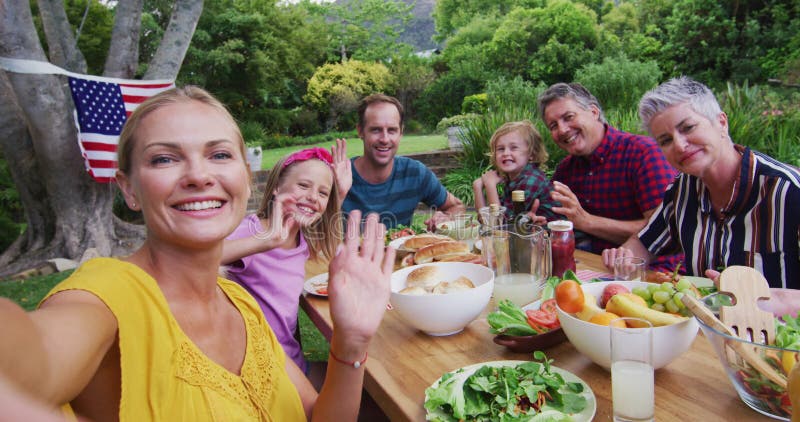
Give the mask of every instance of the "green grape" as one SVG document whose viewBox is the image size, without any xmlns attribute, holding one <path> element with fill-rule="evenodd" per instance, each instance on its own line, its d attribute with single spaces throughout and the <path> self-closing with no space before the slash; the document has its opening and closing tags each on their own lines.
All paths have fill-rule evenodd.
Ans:
<svg viewBox="0 0 800 422">
<path fill-rule="evenodd" d="M 664 305 L 667 311 L 669 312 L 676 313 L 679 311 L 679 307 L 675 304 L 674 300 L 668 300 Z"/>
<path fill-rule="evenodd" d="M 669 301 L 671 296 L 670 293 L 663 291 L 658 291 L 654 293 L 653 293 L 652 297 L 654 302 L 661 304 L 663 304 L 668 301 Z"/>
<path fill-rule="evenodd" d="M 646 301 L 652 300 L 651 299 L 652 295 L 650 291 L 647 288 L 643 287 L 634 287 L 631 292 L 641 297 Z"/>
<path fill-rule="evenodd" d="M 681 279 L 676 283 L 675 288 L 680 291 L 691 288 L 691 282 L 685 279 Z"/>
<path fill-rule="evenodd" d="M 685 306 L 681 299 L 684 295 L 686 293 L 680 292 L 678 292 L 673 295 L 672 300 L 679 309 L 683 309 L 686 307 Z"/>
<path fill-rule="evenodd" d="M 666 308 L 665 307 L 662 303 L 653 303 L 655 304 L 651 305 L 651 309 L 662 312 L 665 312 Z"/>
<path fill-rule="evenodd" d="M 687 290 L 682 291 L 682 293 L 687 294 L 695 298 L 697 298 L 697 295 L 694 290 L 689 289 L 685 289 Z"/>
<path fill-rule="evenodd" d="M 671 294 L 674 292 L 675 288 L 673 284 L 670 282 L 662 282 L 660 286 L 660 290 L 667 292 Z"/>
<path fill-rule="evenodd" d="M 647 287 L 648 291 L 652 294 L 651 295 L 660 289 L 660 286 L 657 284 L 649 284 Z"/>
</svg>

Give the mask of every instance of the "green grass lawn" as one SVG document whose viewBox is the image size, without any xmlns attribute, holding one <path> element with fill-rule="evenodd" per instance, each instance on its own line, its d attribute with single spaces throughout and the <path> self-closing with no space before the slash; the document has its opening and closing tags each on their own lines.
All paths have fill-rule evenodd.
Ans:
<svg viewBox="0 0 800 422">
<path fill-rule="evenodd" d="M 402 155 L 445 149 L 449 148 L 446 136 L 442 135 L 404 135 L 401 140 L 398 153 Z M 318 144 L 306 145 L 299 145 L 268 150 L 263 151 L 262 165 L 262 169 L 268 170 L 272 168 L 277 161 L 284 156 L 290 153 L 301 149 L 313 147 L 320 147 L 328 149 L 336 142 L 323 142 Z M 348 157 L 359 156 L 363 154 L 363 142 L 358 138 L 348 138 Z"/>
</svg>

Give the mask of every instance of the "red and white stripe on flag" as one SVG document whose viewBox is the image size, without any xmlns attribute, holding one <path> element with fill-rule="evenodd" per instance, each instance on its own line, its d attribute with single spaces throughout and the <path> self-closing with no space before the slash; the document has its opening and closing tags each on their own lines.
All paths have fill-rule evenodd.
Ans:
<svg viewBox="0 0 800 422">
<path fill-rule="evenodd" d="M 97 182 L 111 182 L 114 178 L 117 168 L 117 145 L 122 128 L 129 115 L 147 98 L 174 86 L 173 82 L 163 83 L 155 83 L 138 80 L 128 80 L 110 81 L 104 78 L 88 79 L 69 76 L 69 84 L 76 110 L 76 121 L 79 131 L 79 146 L 85 161 L 87 170 Z"/>
</svg>

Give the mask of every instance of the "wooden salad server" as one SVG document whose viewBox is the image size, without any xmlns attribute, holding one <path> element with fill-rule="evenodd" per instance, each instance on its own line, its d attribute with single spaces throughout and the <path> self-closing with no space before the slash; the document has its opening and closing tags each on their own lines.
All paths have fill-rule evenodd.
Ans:
<svg viewBox="0 0 800 422">
<path fill-rule="evenodd" d="M 787 386 L 787 380 L 757 354 L 755 350 L 749 347 L 744 343 L 736 341 L 726 341 L 726 344 L 751 366 L 770 380 L 785 389 Z M 732 330 L 721 321 L 700 301 L 689 294 L 684 294 L 681 299 L 686 306 L 697 318 L 701 320 L 707 325 L 723 333 L 732 337 L 738 337 Z"/>
<path fill-rule="evenodd" d="M 732 266 L 725 269 L 720 276 L 719 291 L 733 297 L 735 301 L 733 306 L 724 306 L 720 308 L 720 320 L 734 331 L 738 337 L 752 342 L 764 344 L 775 344 L 775 318 L 773 314 L 758 308 L 759 299 L 769 299 L 771 295 L 768 282 L 761 273 L 752 268 L 744 266 Z"/>
</svg>

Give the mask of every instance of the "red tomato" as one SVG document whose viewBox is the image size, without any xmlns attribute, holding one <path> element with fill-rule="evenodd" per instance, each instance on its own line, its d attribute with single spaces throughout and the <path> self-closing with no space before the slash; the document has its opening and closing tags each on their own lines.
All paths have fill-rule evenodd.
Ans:
<svg viewBox="0 0 800 422">
<path fill-rule="evenodd" d="M 551 329 L 558 328 L 560 324 L 555 313 L 550 313 L 546 311 L 540 309 L 538 310 L 526 310 L 526 315 L 530 325 L 531 320 L 538 325 L 546 328 Z"/>
<path fill-rule="evenodd" d="M 538 308 L 542 310 L 552 314 L 557 315 L 556 302 L 555 298 L 551 298 L 541 303 L 540 308 Z"/>
<path fill-rule="evenodd" d="M 538 333 L 536 334 L 540 334 L 547 331 L 547 329 L 546 328 L 541 326 L 535 321 L 529 317 L 527 319 L 528 324 Z"/>
<path fill-rule="evenodd" d="M 555 293 L 556 301 L 559 308 L 568 313 L 577 313 L 583 309 L 584 301 L 584 295 L 582 290 L 580 284 L 572 280 L 563 280 L 556 286 Z"/>
</svg>

